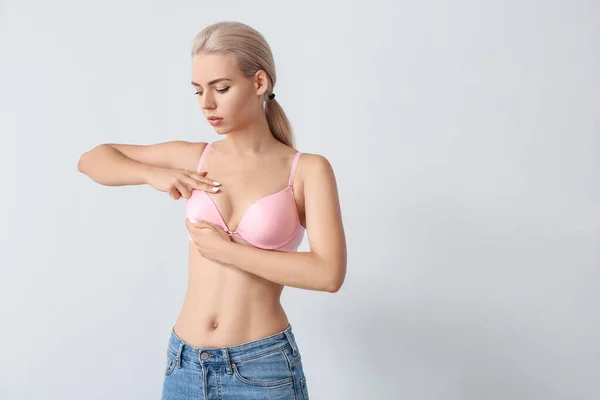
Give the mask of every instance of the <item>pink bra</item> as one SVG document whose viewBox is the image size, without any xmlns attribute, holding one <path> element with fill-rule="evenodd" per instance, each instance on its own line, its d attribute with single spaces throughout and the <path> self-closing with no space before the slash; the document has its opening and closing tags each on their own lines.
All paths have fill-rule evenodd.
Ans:
<svg viewBox="0 0 600 400">
<path fill-rule="evenodd" d="M 225 230 L 231 236 L 237 236 L 257 248 L 290 252 L 296 251 L 304 236 L 305 228 L 301 225 L 294 196 L 292 185 L 299 157 L 302 153 L 297 152 L 293 160 L 287 187 L 275 193 L 266 196 L 252 203 L 243 215 L 237 228 L 234 232 L 229 229 L 212 198 L 203 190 L 193 190 L 190 198 L 186 200 L 185 209 L 186 217 L 191 220 L 204 220 L 219 226 Z M 212 143 L 208 143 L 200 157 L 197 172 L 200 172 L 203 161 Z"/>
</svg>

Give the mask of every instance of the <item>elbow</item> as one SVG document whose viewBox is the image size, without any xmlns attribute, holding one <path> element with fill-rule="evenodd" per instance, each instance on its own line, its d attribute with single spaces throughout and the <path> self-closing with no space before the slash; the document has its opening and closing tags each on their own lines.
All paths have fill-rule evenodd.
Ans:
<svg viewBox="0 0 600 400">
<path fill-rule="evenodd" d="M 340 284 L 332 283 L 327 286 L 326 287 L 324 291 L 331 293 L 337 293 L 340 289 L 342 285 Z"/>
<path fill-rule="evenodd" d="M 77 168 L 79 172 L 84 173 L 85 167 L 85 160 L 84 162 L 87 153 L 83 153 L 79 158 L 78 165 L 77 163 Z"/>
<path fill-rule="evenodd" d="M 343 284 L 345 276 L 345 274 L 344 274 L 339 273 L 332 276 L 329 276 L 324 286 L 324 291 L 331 293 L 337 293 L 341 288 Z"/>
<path fill-rule="evenodd" d="M 79 158 L 79 160 L 77 166 L 78 171 L 82 173 L 87 174 L 87 167 L 89 163 L 89 159 L 91 154 L 96 149 L 92 149 L 88 151 L 83 153 Z"/>
<path fill-rule="evenodd" d="M 337 293 L 341 288 L 344 282 L 346 273 L 347 265 L 347 259 L 344 252 L 343 257 L 338 257 L 332 260 L 330 260 L 328 269 L 326 267 L 325 291 L 331 293 Z"/>
<path fill-rule="evenodd" d="M 94 154 L 98 148 L 105 146 L 107 145 L 101 144 L 86 152 L 82 154 L 79 158 L 77 166 L 78 171 L 82 173 L 87 174 L 88 167 L 90 155 Z"/>
</svg>

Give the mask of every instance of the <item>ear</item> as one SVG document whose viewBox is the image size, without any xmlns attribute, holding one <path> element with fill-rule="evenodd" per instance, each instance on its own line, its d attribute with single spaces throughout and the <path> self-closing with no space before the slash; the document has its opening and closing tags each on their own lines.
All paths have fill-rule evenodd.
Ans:
<svg viewBox="0 0 600 400">
<path fill-rule="evenodd" d="M 260 70 L 255 73 L 254 78 L 254 84 L 257 96 L 262 96 L 267 92 L 269 85 L 269 80 L 267 75 L 265 71 L 264 70 Z"/>
</svg>

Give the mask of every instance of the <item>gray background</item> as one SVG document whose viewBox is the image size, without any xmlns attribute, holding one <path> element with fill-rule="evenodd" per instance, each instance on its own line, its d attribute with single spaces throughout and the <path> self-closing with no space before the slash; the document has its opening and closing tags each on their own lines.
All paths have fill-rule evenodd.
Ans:
<svg viewBox="0 0 600 400">
<path fill-rule="evenodd" d="M 0 218 L 1 262 L 0 399 L 157 399 L 160 395 L 168 335 L 181 306 L 187 281 L 187 241 L 182 202 L 144 186 L 109 188 L 94 183 L 75 169 L 80 154 L 103 141 L 146 144 L 171 140 L 211 141 L 219 139 L 201 115 L 190 85 L 190 46 L 194 35 L 206 25 L 222 20 L 240 20 L 262 31 L 273 48 L 279 79 L 274 91 L 294 125 L 299 150 L 325 155 L 337 174 L 349 252 L 347 282 L 336 295 L 287 288 L 282 298 L 300 344 L 312 399 L 598 399 L 600 395 L 600 157 L 600 5 L 593 1 L 522 1 L 321 2 L 269 2 L 25 1 L 0 1 Z"/>
</svg>

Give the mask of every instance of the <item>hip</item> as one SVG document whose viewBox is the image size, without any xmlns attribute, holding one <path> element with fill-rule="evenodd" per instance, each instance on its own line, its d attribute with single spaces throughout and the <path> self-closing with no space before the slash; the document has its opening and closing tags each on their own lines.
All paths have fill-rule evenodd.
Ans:
<svg viewBox="0 0 600 400">
<path fill-rule="evenodd" d="M 309 400 L 306 375 L 303 368 L 300 350 L 290 324 L 285 329 L 275 334 L 240 344 L 222 347 L 195 347 L 177 335 L 173 326 L 167 348 L 163 387 L 162 400 L 175 400 L 198 399 L 208 400 L 246 398 L 260 398 L 294 400 Z"/>
<path fill-rule="evenodd" d="M 254 302 L 248 301 L 244 304 L 212 304 L 201 301 L 193 302 L 186 300 L 173 327 L 173 332 L 188 344 L 197 347 L 223 347 L 247 342 L 268 336 L 274 333 L 283 331 L 289 324 L 288 318 L 279 301 L 272 302 L 258 301 Z"/>
</svg>

